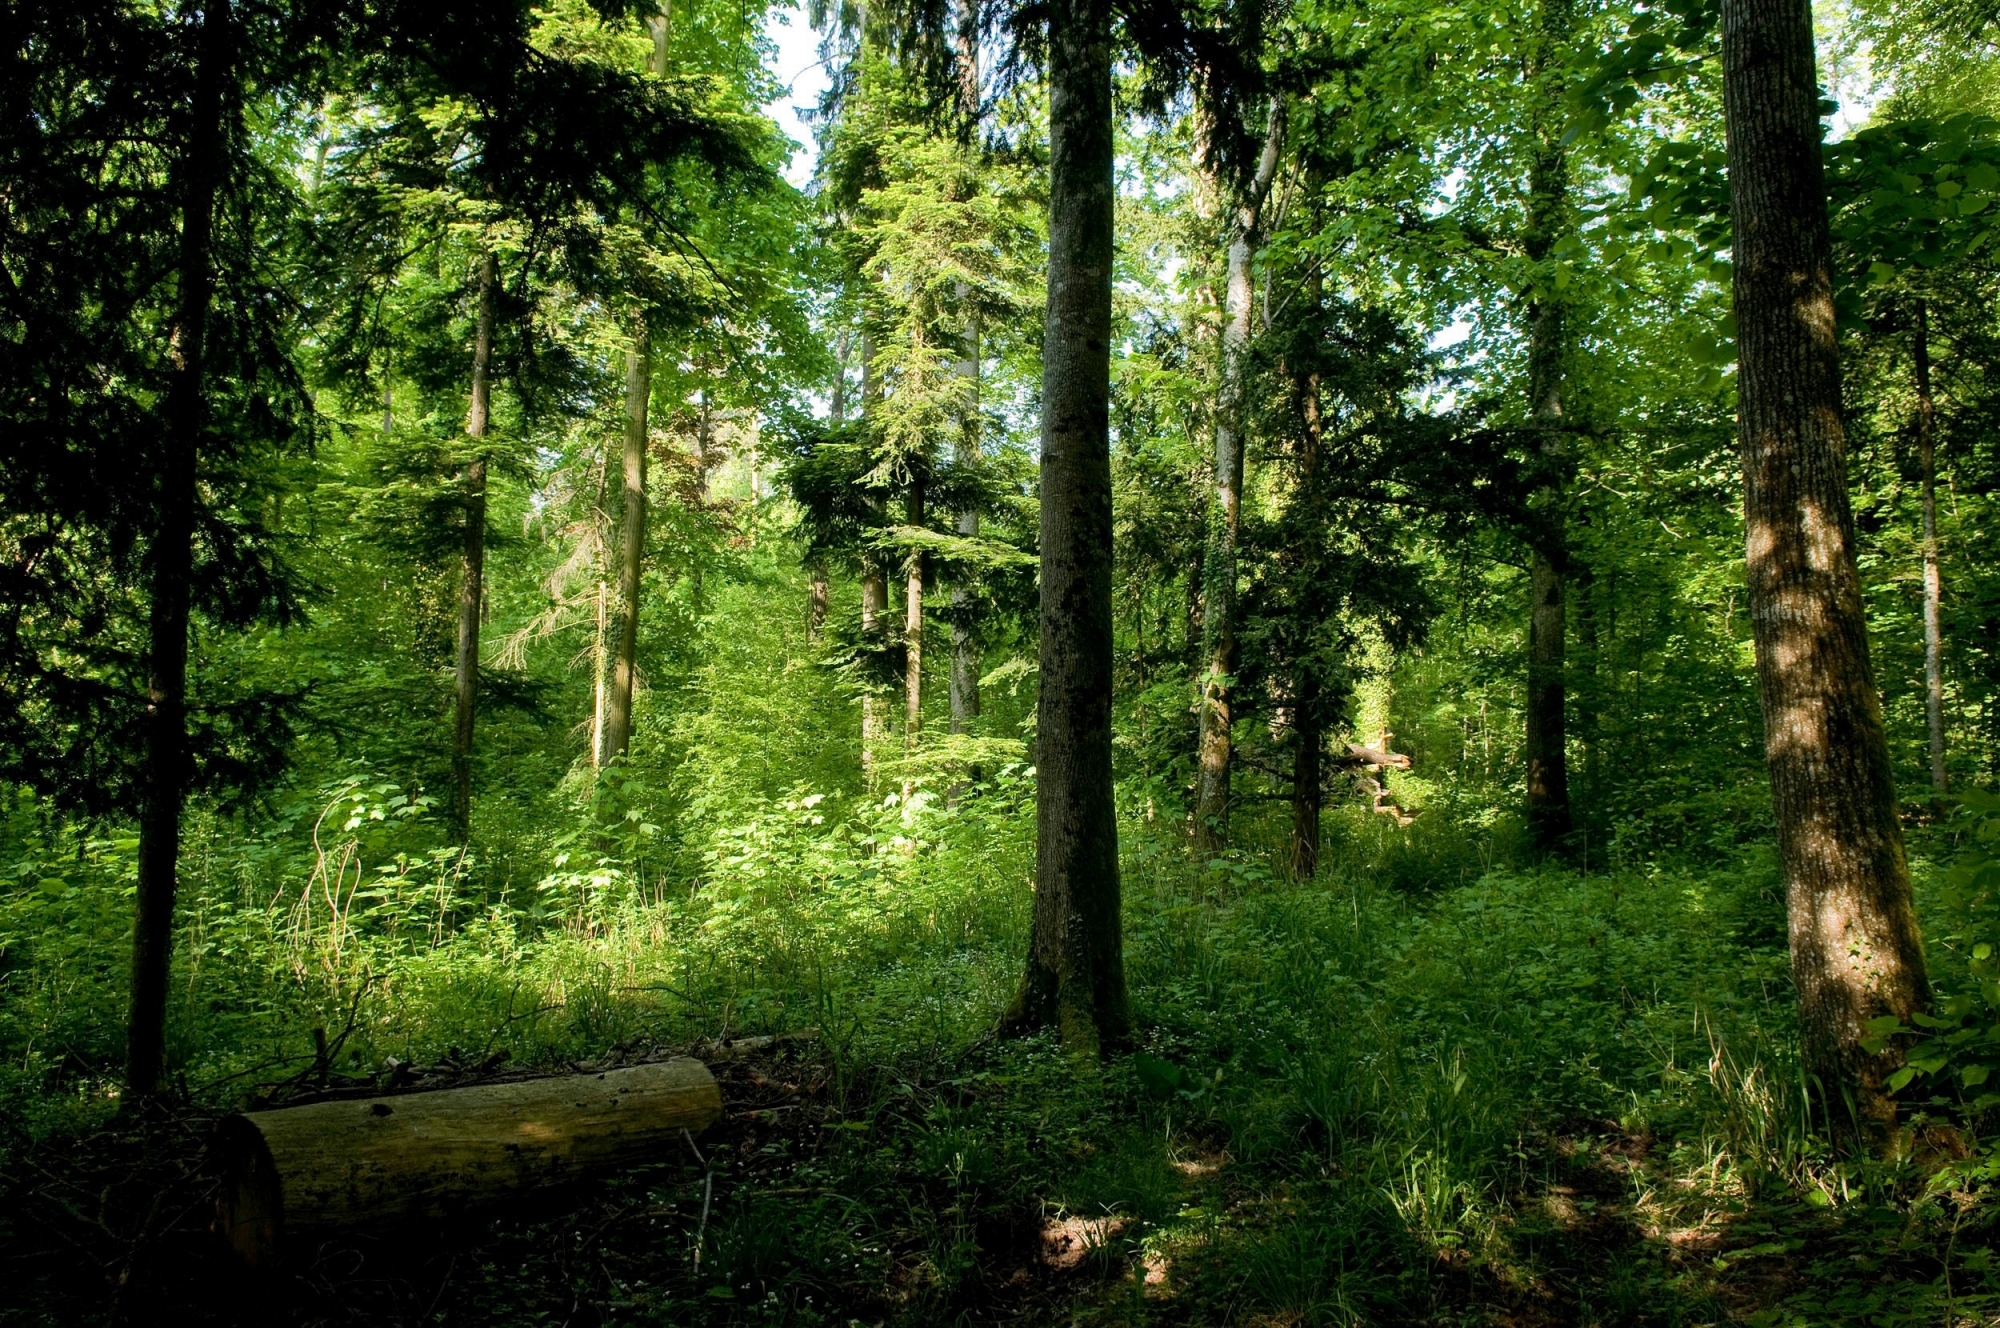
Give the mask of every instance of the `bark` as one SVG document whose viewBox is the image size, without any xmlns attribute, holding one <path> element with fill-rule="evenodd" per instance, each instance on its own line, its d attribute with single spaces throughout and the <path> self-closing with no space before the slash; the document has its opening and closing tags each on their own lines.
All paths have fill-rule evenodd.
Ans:
<svg viewBox="0 0 2000 1328">
<path fill-rule="evenodd" d="M 922 653 L 924 557 L 920 548 L 910 552 L 905 569 L 905 751 L 914 748 L 920 733 L 922 716 Z M 908 499 L 907 518 L 912 529 L 921 529 L 925 519 L 923 480 L 913 475 Z"/>
<path fill-rule="evenodd" d="M 1576 728 L 1583 757 L 1584 802 L 1587 807 L 1594 806 L 1597 792 L 1601 787 L 1598 699 L 1599 694 L 1600 658 L 1597 593 L 1592 569 L 1585 563 L 1576 568 L 1574 579 L 1577 610 L 1577 638 L 1584 680 L 1579 697 L 1570 698 L 1576 712 Z"/>
<path fill-rule="evenodd" d="M 1882 719 L 1867 646 L 1849 503 L 1811 12 L 1807 0 L 1724 0 L 1722 12 L 1725 108 L 1734 236 L 1734 292 L 1739 360 L 1739 441 L 1744 471 L 1748 582 L 1767 755 L 1787 901 L 1803 1060 L 1832 1104 L 1850 1101 L 1855 1123 L 1881 1140 L 1895 1125 L 1895 1108 L 1883 1082 L 1902 1060 L 1895 1047 L 1871 1055 L 1860 1046 L 1866 1021 L 1889 1014 L 1906 1020 L 1925 1005 L 1928 989 Z"/>
<path fill-rule="evenodd" d="M 1532 842 L 1543 851 L 1560 851 L 1573 827 L 1567 764 L 1566 701 L 1566 614 L 1568 557 L 1563 484 L 1554 478 L 1539 491 L 1535 506 L 1540 523 L 1530 547 L 1530 604 L 1525 733 L 1527 816 Z M 1562 140 L 1562 59 L 1570 38 L 1570 0 L 1545 0 L 1536 78 L 1541 82 L 1524 242 L 1527 258 L 1543 264 L 1572 225 L 1566 150 Z M 1565 344 L 1564 310 L 1552 286 L 1539 283 L 1528 307 L 1530 408 L 1540 435 L 1538 447 L 1553 474 L 1557 474 L 1567 450 L 1562 433 Z"/>
<path fill-rule="evenodd" d="M 1214 494 L 1209 513 L 1205 562 L 1204 652 L 1194 833 L 1197 851 L 1210 854 L 1226 847 L 1232 759 L 1233 686 L 1238 660 L 1236 612 L 1237 551 L 1244 466 L 1245 390 L 1253 301 L 1253 259 L 1261 238 L 1262 209 L 1276 171 L 1285 125 L 1283 102 L 1273 99 L 1265 141 L 1254 176 L 1238 190 L 1231 215 L 1214 447 Z"/>
<path fill-rule="evenodd" d="M 707 1066 L 688 1057 L 603 1072 L 359 1099 L 350 1098 L 229 1117 L 216 1132 L 226 1174 L 217 1206 L 217 1228 L 252 1266 L 269 1265 L 296 1239 L 412 1221 L 433 1221 L 578 1180 L 659 1161 L 681 1148 L 683 1132 L 700 1133 L 721 1115 L 720 1088 Z"/>
<path fill-rule="evenodd" d="M 627 352 L 626 407 L 622 455 L 622 537 L 619 572 L 619 634 L 613 657 L 607 724 L 607 761 L 629 754 L 647 525 L 646 480 L 649 436 L 650 354 L 647 325 L 641 320 L 635 333 L 635 346 Z"/>
<path fill-rule="evenodd" d="M 1317 670 L 1307 666 L 1299 672 L 1294 699 L 1292 797 L 1293 820 L 1290 839 L 1290 869 L 1293 880 L 1308 881 L 1316 874 L 1320 853 L 1324 737 L 1319 712 L 1323 694 Z"/>
<path fill-rule="evenodd" d="M 1054 0 L 1049 8 L 1048 65 L 1050 147 L 1049 256 L 1042 393 L 1040 638 L 1037 757 L 1037 855 L 1033 923 L 1023 982 L 1001 1023 L 1008 1032 L 1055 1024 L 1067 1050 L 1097 1054 L 1127 1042 L 1131 1024 L 1123 968 L 1117 829 L 1112 784 L 1112 516 L 1109 432 L 1109 390 L 1114 197 L 1110 6 L 1107 0 Z"/>
<path fill-rule="evenodd" d="M 879 658 L 887 645 L 887 579 L 878 554 L 868 549 L 861 556 L 861 608 L 862 650 L 871 660 Z M 865 783 L 871 791 L 875 788 L 879 750 L 885 730 L 884 704 L 872 675 L 864 679 L 862 702 L 862 764 Z M 864 330 L 861 351 L 861 376 L 862 414 L 864 427 L 872 426 L 880 387 L 874 375 L 874 349 L 872 336 Z"/>
<path fill-rule="evenodd" d="M 480 271 L 467 431 L 477 450 L 465 470 L 465 519 L 455 676 L 455 696 L 452 763 L 454 782 L 453 825 L 461 841 L 469 840 L 473 747 L 482 609 L 486 522 L 486 487 L 488 459 L 482 445 L 488 429 L 490 402 L 490 372 L 498 259 L 490 250 L 483 255 Z"/>
<path fill-rule="evenodd" d="M 1917 436 L 1921 477 L 1925 688 L 1932 790 L 1938 795 L 1947 792 L 1943 690 L 1941 611 L 1941 574 L 1938 543 L 1935 483 L 1935 405 L 1932 390 L 1926 303 L 1921 300 L 1916 303 L 1913 352 L 1917 397 Z"/>
<path fill-rule="evenodd" d="M 214 293 L 213 232 L 217 194 L 223 183 L 226 127 L 236 51 L 230 5 L 205 6 L 199 36 L 197 81 L 180 173 L 181 218 L 176 309 L 168 346 L 169 381 L 165 399 L 158 522 L 150 550 L 147 703 L 143 719 L 140 817 L 126 1067 L 128 1103 L 154 1095 L 165 1066 L 165 1024 L 172 950 L 181 818 L 189 775 L 186 692 L 195 514 L 201 437 L 208 413 L 204 378 L 207 328 Z"/>
<path fill-rule="evenodd" d="M 1293 879 L 1304 882 L 1315 876 L 1319 859 L 1323 789 L 1323 688 L 1317 662 L 1307 657 L 1296 664 L 1293 688 L 1292 717 L 1293 766 L 1290 868 Z M 1299 382 L 1299 406 L 1303 420 L 1298 458 L 1297 501 L 1315 500 L 1323 439 L 1320 376 L 1313 372 Z M 1318 271 L 1310 280 L 1316 302 L 1320 295 Z"/>
<path fill-rule="evenodd" d="M 816 643 L 821 640 L 830 601 L 830 589 L 827 565 L 824 558 L 815 558 L 810 569 L 808 632 L 809 640 Z"/>
<path fill-rule="evenodd" d="M 593 676 L 593 706 L 590 736 L 592 770 L 601 769 L 607 758 L 606 736 L 609 699 L 610 637 L 611 621 L 610 538 L 608 512 L 609 463 L 604 449 L 599 449 L 595 465 L 595 496 L 592 511 L 593 537 L 596 543 L 595 563 L 597 574 L 595 594 L 595 616 L 591 653 Z"/>
<path fill-rule="evenodd" d="M 966 583 L 971 573 L 962 570 L 952 592 L 951 660 L 949 677 L 950 733 L 967 733 L 980 712 L 979 682 L 980 660 L 972 617 L 973 594 Z M 976 471 L 981 461 L 980 420 L 981 398 L 981 330 L 976 316 L 968 315 L 962 355 L 955 369 L 967 385 L 955 458 L 960 470 Z M 980 531 L 980 515 L 975 507 L 958 513 L 956 531 L 962 538 L 975 539 Z"/>
</svg>

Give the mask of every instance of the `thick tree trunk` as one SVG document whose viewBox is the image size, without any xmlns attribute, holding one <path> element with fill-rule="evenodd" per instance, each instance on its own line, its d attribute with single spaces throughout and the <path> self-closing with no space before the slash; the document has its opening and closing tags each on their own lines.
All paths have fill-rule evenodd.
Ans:
<svg viewBox="0 0 2000 1328">
<path fill-rule="evenodd" d="M 1906 1020 L 1926 1005 L 1928 988 L 1881 712 L 1869 658 L 1849 502 L 1812 20 L 1808 0 L 1724 0 L 1722 12 L 1725 107 L 1734 236 L 1734 292 L 1739 360 L 1739 434 L 1745 478 L 1748 580 L 1767 756 L 1774 800 L 1805 1064 L 1833 1105 L 1848 1098 L 1866 1129 L 1880 1137 L 1894 1126 L 1895 1108 L 1884 1081 L 1902 1059 L 1894 1048 L 1872 1056 L 1860 1046 L 1868 1020 L 1890 1015 Z"/>
<path fill-rule="evenodd" d="M 144 712 L 140 818 L 126 1067 L 127 1102 L 137 1102 L 155 1093 L 165 1066 L 166 1008 L 172 952 L 180 829 L 189 773 L 186 715 L 187 661 L 197 480 L 207 403 L 204 379 L 207 326 L 214 294 L 213 231 L 216 198 L 224 176 L 225 126 L 234 74 L 235 45 L 230 5 L 221 3 L 204 7 L 189 135 L 180 164 L 181 223 L 177 301 L 169 342 L 158 522 L 148 554 L 149 603 L 147 704 Z"/>
<path fill-rule="evenodd" d="M 1527 815 L 1532 841 L 1543 851 L 1560 851 L 1572 828 L 1567 759 L 1566 704 L 1566 578 L 1568 559 L 1563 484 L 1554 478 L 1536 496 L 1538 527 L 1530 549 L 1530 606 L 1525 734 Z M 1536 264 L 1544 263 L 1571 227 L 1566 150 L 1561 138 L 1564 91 L 1561 72 L 1571 34 L 1570 0 L 1545 0 L 1536 78 L 1541 82 L 1524 241 L 1525 254 Z M 1568 451 L 1562 435 L 1565 316 L 1553 283 L 1539 283 L 1529 305 L 1529 386 L 1532 417 L 1541 433 L 1539 451 L 1554 471 Z"/>
<path fill-rule="evenodd" d="M 1022 1031 L 1054 1023 L 1067 1049 L 1096 1054 L 1126 1042 L 1131 1026 L 1123 969 L 1117 827 L 1112 782 L 1112 511 L 1109 442 L 1109 389 L 1114 198 L 1111 21 L 1109 0 L 1054 0 L 1049 8 L 1050 242 L 1042 401 L 1040 642 L 1037 756 L 1037 863 L 1032 932 L 1023 983 L 1002 1021 L 1003 1030 Z"/>
<path fill-rule="evenodd" d="M 1262 207 L 1274 177 L 1283 138 L 1285 118 L 1282 100 L 1272 101 L 1266 137 L 1255 175 L 1240 188 L 1231 215 L 1214 445 L 1214 493 L 1208 516 L 1204 606 L 1204 650 L 1194 835 L 1197 852 L 1212 853 L 1226 847 L 1232 761 L 1233 683 L 1238 661 L 1236 610 L 1237 549 L 1244 468 L 1245 384 L 1253 302 L 1253 260 L 1261 238 Z"/>
<path fill-rule="evenodd" d="M 1935 407 L 1932 389 L 1926 304 L 1921 300 L 1916 303 L 1913 352 L 1917 397 L 1917 435 L 1921 477 L 1924 645 L 1927 719 L 1929 738 L 1932 792 L 1942 794 L 1948 790 L 1944 728 L 1941 611 L 1941 574 L 1938 543 L 1935 483 Z"/>
<path fill-rule="evenodd" d="M 252 1266 L 269 1265 L 292 1240 L 401 1222 L 437 1220 L 596 1175 L 673 1158 L 683 1147 L 682 1134 L 701 1132 L 722 1114 L 719 1086 L 707 1066 L 689 1057 L 602 1072 L 361 1099 L 350 1098 L 229 1117 L 217 1132 L 226 1175 L 217 1206 L 217 1228 Z"/>
<path fill-rule="evenodd" d="M 469 839 L 472 777 L 471 764 L 476 706 L 485 550 L 487 457 L 482 447 L 465 468 L 465 521 L 455 676 L 455 696 L 452 764 L 454 781 L 453 826 L 462 843 Z M 467 434 L 478 448 L 487 434 L 490 405 L 490 366 L 493 334 L 497 258 L 489 249 L 483 256 L 480 270 Z"/>
<path fill-rule="evenodd" d="M 626 405 L 622 457 L 622 538 L 619 573 L 619 634 L 613 658 L 607 727 L 607 760 L 629 754 L 636 673 L 636 657 L 647 529 L 646 480 L 649 436 L 650 350 L 647 325 L 641 319 L 635 332 L 635 346 L 627 352 Z"/>
</svg>

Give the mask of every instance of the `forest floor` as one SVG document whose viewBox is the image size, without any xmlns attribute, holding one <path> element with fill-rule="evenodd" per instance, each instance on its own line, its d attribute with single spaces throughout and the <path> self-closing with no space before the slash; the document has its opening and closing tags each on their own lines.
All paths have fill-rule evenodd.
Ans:
<svg viewBox="0 0 2000 1328">
<path fill-rule="evenodd" d="M 1072 1060 L 1046 1039 L 987 1036 L 1019 970 L 1026 837 L 997 816 L 991 838 L 874 852 L 819 844 L 796 863 L 747 854 L 758 871 L 557 926 L 498 915 L 443 937 L 409 927 L 305 936 L 281 929 L 283 903 L 205 914 L 210 960 L 185 965 L 179 1102 L 142 1113 L 117 1112 L 116 918 L 77 915 L 110 891 L 20 891 L 11 916 L 24 944 L 0 1024 L 10 1032 L 0 1091 L 0 1324 L 587 1325 L 1512 1325 L 1975 1327 L 2000 1323 L 2000 1165 L 1973 1137 L 1921 1126 L 1922 1105 L 1900 1161 L 1855 1160 L 1832 1147 L 1798 1064 L 1780 895 L 1768 852 L 1750 845 L 1697 864 L 1575 869 L 1491 865 L 1446 823 L 1344 840 L 1346 856 L 1311 883 L 1282 881 L 1246 855 L 1191 868 L 1176 845 L 1135 836 L 1126 860 L 1126 957 L 1140 1047 L 1102 1063 Z M 217 1178 L 208 1143 L 221 1113 L 310 1097 L 602 1066 L 682 1051 L 711 1062 L 723 1086 L 725 1118 L 657 1163 L 507 1212 L 293 1248 L 277 1270 L 251 1277 L 210 1231 Z"/>
<path fill-rule="evenodd" d="M 1490 1195 L 1493 1217 L 1476 1249 L 1444 1232 L 1424 1240 L 1393 1194 L 1363 1192 L 1337 1162 L 1316 1170 L 1243 1162 L 1198 1110 L 1184 1125 L 1139 1074 L 1083 1071 L 1041 1043 L 982 1043 L 949 1063 L 848 1076 L 817 1040 L 803 1038 L 741 1050 L 700 1045 L 723 1086 L 725 1117 L 680 1156 L 509 1212 L 420 1230 L 388 1229 L 293 1250 L 274 1273 L 248 1273 L 210 1228 L 218 1179 L 208 1146 L 214 1115 L 169 1107 L 16 1150 L 3 1184 L 8 1229 L 0 1320 L 23 1323 L 638 1325 L 644 1323 L 1262 1325 L 1380 1322 L 1530 1326 L 1564 1324 L 1993 1324 L 1991 1290 L 1950 1286 L 1939 1230 L 1906 1202 L 1922 1171 L 1910 1168 L 1874 1202 L 1816 1203 L 1778 1188 L 1753 1198 L 1654 1138 L 1609 1119 L 1568 1119 L 1515 1140 L 1512 1182 Z M 1094 1171 L 1111 1199 L 1086 1212 L 1049 1199 L 1054 1175 Z M 414 1078 L 418 1090 L 494 1077 L 478 1068 L 442 1065 Z M 668 1054 L 662 1048 L 623 1048 L 590 1069 Z M 311 1085 L 291 1084 L 279 1101 L 313 1100 Z M 1970 1240 L 1955 1261 L 1984 1273 Z M 1000 1161 L 1031 1159 L 1017 1174 Z"/>
</svg>

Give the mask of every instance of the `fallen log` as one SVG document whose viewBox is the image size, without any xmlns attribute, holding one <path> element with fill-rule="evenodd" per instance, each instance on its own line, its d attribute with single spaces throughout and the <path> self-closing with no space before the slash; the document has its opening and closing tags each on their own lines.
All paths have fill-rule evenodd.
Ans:
<svg viewBox="0 0 2000 1328">
<path fill-rule="evenodd" d="M 218 1229 L 252 1266 L 270 1263 L 288 1239 L 410 1219 L 440 1218 L 611 1170 L 659 1160 L 680 1145 L 682 1133 L 700 1133 L 721 1115 L 720 1089 L 706 1064 L 686 1057 L 596 1073 L 328 1102 L 241 1114 L 224 1120 L 218 1130 L 225 1178 L 218 1200 Z"/>
</svg>

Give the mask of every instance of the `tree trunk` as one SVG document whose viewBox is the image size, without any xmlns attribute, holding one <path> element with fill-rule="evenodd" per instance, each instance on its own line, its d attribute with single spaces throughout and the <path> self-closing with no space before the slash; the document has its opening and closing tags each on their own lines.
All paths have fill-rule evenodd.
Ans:
<svg viewBox="0 0 2000 1328">
<path fill-rule="evenodd" d="M 1572 828 L 1567 761 L 1566 704 L 1566 578 L 1568 560 L 1564 486 L 1558 475 L 1568 449 L 1562 435 L 1565 328 L 1564 311 L 1552 283 L 1538 278 L 1528 307 L 1530 412 L 1540 435 L 1538 448 L 1553 477 L 1541 487 L 1535 503 L 1539 528 L 1533 532 L 1530 553 L 1530 606 L 1525 729 L 1527 816 L 1531 840 L 1543 852 L 1561 851 Z M 1527 257 L 1537 265 L 1547 262 L 1557 243 L 1571 230 L 1566 149 L 1562 141 L 1564 98 L 1562 75 L 1571 29 L 1570 0 L 1544 0 L 1540 49 L 1536 59 L 1536 143 L 1531 163 L 1524 247 Z"/>
<path fill-rule="evenodd" d="M 924 557 L 920 548 L 911 550 L 905 566 L 905 744 L 906 752 L 914 749 L 921 730 L 922 706 L 922 654 Z M 925 520 L 923 480 L 913 475 L 908 499 L 907 515 L 909 524 L 914 529 L 921 528 Z"/>
<path fill-rule="evenodd" d="M 809 579 L 808 639 L 815 644 L 821 640 L 830 603 L 829 569 L 824 553 L 814 553 L 809 564 Z M 849 331 L 843 327 L 835 341 L 836 373 L 831 385 L 830 400 L 830 421 L 837 426 L 844 423 L 846 411 L 846 379 L 851 341 Z"/>
<path fill-rule="evenodd" d="M 455 676 L 455 699 L 452 761 L 454 781 L 453 826 L 462 843 L 469 840 L 472 774 L 471 769 L 478 674 L 486 524 L 486 486 L 488 459 L 482 448 L 475 455 L 465 470 L 465 524 Z M 466 431 L 477 447 L 487 434 L 490 403 L 490 370 L 498 260 L 490 249 L 483 256 L 480 270 L 470 397 Z"/>
<path fill-rule="evenodd" d="M 226 1176 L 217 1203 L 217 1228 L 253 1267 L 271 1263 L 292 1239 L 413 1221 L 431 1222 L 594 1175 L 657 1162 L 680 1151 L 683 1133 L 699 1133 L 721 1116 L 720 1088 L 707 1065 L 686 1057 L 601 1072 L 360 1099 L 349 1098 L 229 1117 L 217 1131 Z"/>
<path fill-rule="evenodd" d="M 649 440 L 650 366 L 649 332 L 642 318 L 635 331 L 635 346 L 627 352 L 626 405 L 622 460 L 623 500 L 619 579 L 619 635 L 614 655 L 607 728 L 607 760 L 629 755 L 641 592 L 647 532 L 646 479 Z"/>
<path fill-rule="evenodd" d="M 595 546 L 594 562 L 596 570 L 595 609 L 591 656 L 593 675 L 593 705 L 590 735 L 590 757 L 593 770 L 601 769 L 608 757 L 606 738 L 608 718 L 611 652 L 611 545 L 607 504 L 608 498 L 609 466 L 605 448 L 598 448 L 595 468 L 595 495 L 592 511 L 592 529 Z"/>
<path fill-rule="evenodd" d="M 1323 790 L 1323 687 L 1317 662 L 1309 657 L 1296 661 L 1292 705 L 1293 774 L 1290 867 L 1293 880 L 1308 881 L 1316 874 L 1319 859 Z M 1320 375 L 1313 372 L 1300 381 L 1298 402 L 1302 417 L 1295 501 L 1316 501 L 1323 436 Z M 1320 276 L 1316 268 L 1309 281 L 1316 304 L 1320 296 Z"/>
<path fill-rule="evenodd" d="M 225 124 L 235 72 L 231 6 L 221 3 L 204 7 L 189 135 L 180 165 L 181 222 L 176 310 L 168 347 L 169 380 L 165 401 L 158 522 L 149 553 L 148 672 L 141 775 L 141 799 L 126 1067 L 127 1100 L 134 1103 L 155 1093 L 165 1066 L 166 1009 L 172 951 L 181 819 L 188 781 L 186 690 L 194 528 L 201 438 L 207 407 L 204 377 L 207 324 L 214 294 L 213 231 L 216 197 L 224 176 Z"/>
<path fill-rule="evenodd" d="M 815 643 L 821 640 L 830 601 L 830 586 L 825 558 L 815 558 L 810 569 L 808 640 Z"/>
<path fill-rule="evenodd" d="M 962 570 L 952 592 L 951 661 L 949 679 L 950 733 L 967 733 L 980 712 L 979 682 L 980 661 L 972 615 L 973 595 L 965 582 L 971 574 Z M 955 458 L 959 470 L 975 472 L 981 462 L 981 330 L 976 316 L 968 315 L 957 372 L 966 385 Z M 956 531 L 962 538 L 975 539 L 980 531 L 980 514 L 975 506 L 958 513 Z"/>
<path fill-rule="evenodd" d="M 1204 653 L 1194 834 L 1197 851 L 1208 855 L 1226 847 L 1232 760 L 1233 684 L 1238 661 L 1236 606 L 1237 548 L 1244 467 L 1245 383 L 1253 301 L 1253 260 L 1261 238 L 1261 210 L 1274 176 L 1284 133 L 1284 103 L 1274 98 L 1269 114 L 1267 133 L 1255 175 L 1239 191 L 1231 217 L 1214 446 L 1214 499 L 1209 512 L 1205 563 Z"/>
<path fill-rule="evenodd" d="M 886 575 L 879 556 L 873 549 L 864 551 L 861 558 L 861 608 L 862 650 L 872 663 L 879 660 L 887 644 L 887 600 Z M 871 669 L 863 681 L 862 712 L 862 762 L 864 781 L 871 792 L 877 780 L 879 751 L 885 730 L 884 704 Z M 861 351 L 861 375 L 862 415 L 864 427 L 873 427 L 879 387 L 874 372 L 874 346 L 872 336 L 864 330 Z"/>
<path fill-rule="evenodd" d="M 1109 390 L 1114 199 L 1111 22 L 1109 0 L 1054 0 L 1049 8 L 1048 65 L 1050 146 L 1049 255 L 1042 400 L 1040 641 L 1037 755 L 1037 859 L 1032 931 L 1023 982 L 1001 1023 L 1004 1030 L 1021 1031 L 1053 1023 L 1070 1051 L 1095 1055 L 1126 1042 L 1131 1022 L 1123 970 L 1117 826 L 1112 783 L 1112 514 L 1109 434 Z"/>
<path fill-rule="evenodd" d="M 1895 1107 L 1884 1081 L 1902 1061 L 1898 1049 L 1870 1055 L 1860 1046 L 1867 1021 L 1890 1014 L 1906 1021 L 1926 1004 L 1928 987 L 1854 557 L 1811 12 L 1807 0 L 1724 0 L 1722 12 L 1725 106 L 1734 239 L 1734 293 L 1739 359 L 1739 436 L 1744 470 L 1748 584 L 1767 754 L 1785 883 L 1803 1059 L 1832 1103 L 1847 1096 L 1862 1127 L 1880 1138 L 1894 1127 Z"/>
<path fill-rule="evenodd" d="M 1943 691 L 1941 611 L 1941 576 L 1936 514 L 1935 471 L 1935 407 L 1932 391 L 1926 304 L 1920 300 L 1916 303 L 1913 352 L 1917 397 L 1917 435 L 1921 478 L 1924 642 L 1927 722 L 1929 734 L 1931 781 L 1934 794 L 1947 793 Z"/>
</svg>

